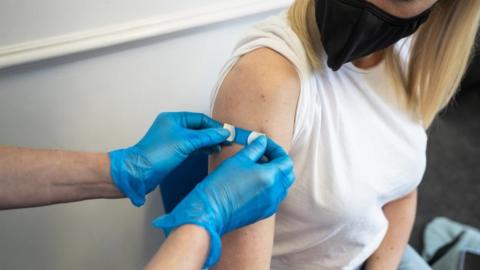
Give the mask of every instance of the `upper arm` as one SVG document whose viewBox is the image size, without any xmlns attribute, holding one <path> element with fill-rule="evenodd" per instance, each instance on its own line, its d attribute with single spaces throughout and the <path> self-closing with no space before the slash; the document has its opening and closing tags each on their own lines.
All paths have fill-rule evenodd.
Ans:
<svg viewBox="0 0 480 270">
<path fill-rule="evenodd" d="M 417 201 L 417 191 L 416 189 L 403 197 L 388 203 L 383 207 L 383 211 L 388 221 L 389 225 L 386 235 L 381 244 L 374 254 L 373 253 L 369 260 L 366 269 L 397 269 L 398 266 L 406 246 L 408 242 L 415 218 Z"/>
<path fill-rule="evenodd" d="M 214 104 L 213 117 L 219 121 L 266 134 L 276 141 L 288 151 L 293 132 L 296 107 L 300 89 L 299 78 L 292 64 L 282 56 L 273 50 L 262 48 L 254 51 L 241 57 L 226 77 L 220 88 Z M 274 217 L 272 217 L 230 233 L 222 237 L 222 257 L 215 269 L 269 269 L 273 239 L 274 225 Z M 214 169 L 221 162 L 239 150 L 239 146 L 234 145 L 222 148 L 222 152 L 210 158 L 210 170 Z"/>
</svg>

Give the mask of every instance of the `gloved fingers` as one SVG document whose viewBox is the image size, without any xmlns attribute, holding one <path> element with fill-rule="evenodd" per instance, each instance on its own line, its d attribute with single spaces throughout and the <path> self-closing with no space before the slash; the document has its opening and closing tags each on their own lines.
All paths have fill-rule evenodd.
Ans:
<svg viewBox="0 0 480 270">
<path fill-rule="evenodd" d="M 267 140 L 266 136 L 262 135 L 257 138 L 250 144 L 246 146 L 235 155 L 233 156 L 236 157 L 243 157 L 248 159 L 254 162 L 256 162 L 264 155 L 266 148 L 267 144 Z"/>
<path fill-rule="evenodd" d="M 221 128 L 208 128 L 210 129 L 198 130 L 194 130 L 188 131 L 186 139 L 187 139 L 191 147 L 190 152 L 213 146 L 217 146 L 226 141 L 230 134 L 228 130 Z"/>
<path fill-rule="evenodd" d="M 267 147 L 264 155 L 268 158 L 269 161 L 272 161 L 276 159 L 282 158 L 286 156 L 288 157 L 288 155 L 286 151 L 279 145 L 273 140 L 271 138 L 267 138 Z"/>
<path fill-rule="evenodd" d="M 217 121 L 202 113 L 185 112 L 181 112 L 182 123 L 184 128 L 193 129 L 200 130 L 198 129 L 215 128 L 220 128 L 224 125 Z"/>
<path fill-rule="evenodd" d="M 289 156 L 284 156 L 274 160 L 268 164 L 267 165 L 267 166 L 271 166 L 278 170 L 282 175 L 281 179 L 283 187 L 287 189 L 292 185 L 295 179 L 295 176 L 293 163 Z"/>
</svg>

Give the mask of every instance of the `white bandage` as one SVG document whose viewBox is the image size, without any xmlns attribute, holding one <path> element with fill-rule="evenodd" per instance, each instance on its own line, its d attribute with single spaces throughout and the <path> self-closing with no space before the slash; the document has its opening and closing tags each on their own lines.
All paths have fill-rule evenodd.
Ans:
<svg viewBox="0 0 480 270">
<path fill-rule="evenodd" d="M 230 136 L 226 139 L 228 143 L 233 143 L 236 135 L 235 128 L 234 126 L 226 123 L 223 126 L 223 128 L 228 130 L 230 132 Z"/>
<path fill-rule="evenodd" d="M 263 134 L 258 132 L 247 130 L 225 123 L 224 122 L 223 128 L 229 130 L 230 134 L 230 136 L 225 140 L 229 143 L 234 143 L 242 145 L 246 145 L 251 144 L 254 140 L 260 136 L 265 135 Z"/>
<path fill-rule="evenodd" d="M 253 131 L 253 133 L 252 131 L 248 137 L 247 143 L 250 144 L 257 138 L 263 135 L 264 135 L 264 134 Z"/>
</svg>

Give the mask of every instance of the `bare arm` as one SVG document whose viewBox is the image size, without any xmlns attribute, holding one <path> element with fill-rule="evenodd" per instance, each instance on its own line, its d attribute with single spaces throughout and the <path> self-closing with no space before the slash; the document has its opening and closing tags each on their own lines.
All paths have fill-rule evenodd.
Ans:
<svg viewBox="0 0 480 270">
<path fill-rule="evenodd" d="M 208 253 L 210 240 L 208 232 L 201 227 L 194 225 L 184 225 L 173 231 L 163 244 L 159 250 L 145 268 L 146 270 L 165 269 L 172 269 L 196 270 L 201 269 Z"/>
<path fill-rule="evenodd" d="M 221 121 L 232 124 L 240 127 L 262 132 L 273 138 L 283 147 L 288 150 L 292 136 L 296 106 L 300 89 L 298 76 L 291 63 L 277 53 L 269 49 L 258 49 L 242 57 L 226 77 L 221 87 L 215 103 L 213 117 Z M 223 248 L 220 262 L 216 265 L 215 269 L 269 269 L 272 250 L 274 226 L 274 216 L 226 235 L 222 239 Z M 210 170 L 212 170 L 224 160 L 239 150 L 238 146 L 225 147 L 220 154 L 212 157 L 210 161 Z"/>
<path fill-rule="evenodd" d="M 87 153 L 29 149 L 4 146 L 0 146 L 0 209 L 7 209 L 37 206 L 99 198 L 118 198 L 123 196 L 119 190 L 113 185 L 110 174 L 108 154 L 98 153 Z"/>
<path fill-rule="evenodd" d="M 387 270 L 391 269 L 393 270 L 397 269 L 409 239 L 412 227 L 415 219 L 417 200 L 417 190 L 398 200 L 389 203 L 385 205 L 383 210 L 389 222 L 389 227 L 386 235 L 380 246 L 367 262 L 366 270 L 372 270 L 378 269 Z"/>
</svg>

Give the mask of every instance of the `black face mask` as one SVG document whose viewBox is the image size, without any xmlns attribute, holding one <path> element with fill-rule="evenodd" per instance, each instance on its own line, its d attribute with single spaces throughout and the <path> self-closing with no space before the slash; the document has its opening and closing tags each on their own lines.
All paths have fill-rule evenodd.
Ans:
<svg viewBox="0 0 480 270">
<path fill-rule="evenodd" d="M 430 13 L 430 9 L 414 17 L 405 19 L 394 16 L 384 11 L 372 4 L 363 0 L 316 0 L 316 19 L 322 42 L 328 58 L 327 64 L 332 70 L 336 71 L 344 64 L 351 61 L 365 56 L 385 48 L 393 44 L 402 38 L 410 35 L 416 31 L 427 19 Z"/>
</svg>

